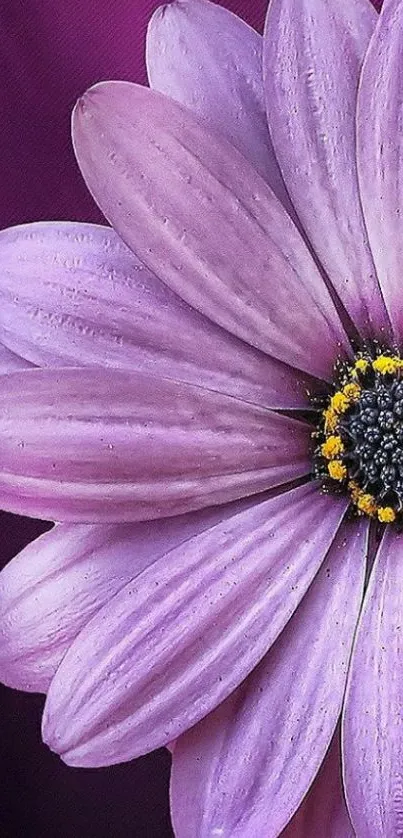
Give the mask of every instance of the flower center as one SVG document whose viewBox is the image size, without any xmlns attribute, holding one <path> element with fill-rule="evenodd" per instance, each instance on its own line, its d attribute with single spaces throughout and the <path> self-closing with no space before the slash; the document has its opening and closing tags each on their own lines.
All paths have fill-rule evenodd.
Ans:
<svg viewBox="0 0 403 838">
<path fill-rule="evenodd" d="M 403 360 L 396 354 L 377 354 L 361 353 L 353 365 L 343 367 L 339 372 L 339 383 L 333 394 L 328 399 L 318 427 L 314 434 L 316 446 L 314 458 L 316 476 L 322 477 L 327 488 L 345 488 L 350 494 L 352 502 L 359 513 L 368 515 L 384 523 L 390 523 L 398 519 L 403 520 Z"/>
</svg>

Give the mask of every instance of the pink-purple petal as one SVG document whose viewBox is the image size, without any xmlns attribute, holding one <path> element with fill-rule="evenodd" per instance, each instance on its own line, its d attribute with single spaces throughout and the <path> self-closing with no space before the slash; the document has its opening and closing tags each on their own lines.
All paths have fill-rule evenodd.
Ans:
<svg viewBox="0 0 403 838">
<path fill-rule="evenodd" d="M 0 374 L 2 374 L 24 369 L 30 368 L 32 364 L 6 347 L 3 343 L 0 343 Z"/>
<path fill-rule="evenodd" d="M 152 90 L 122 82 L 96 84 L 78 103 L 73 114 L 73 138 L 78 162 L 88 186 L 107 218 L 144 263 L 186 301 L 232 333 L 270 355 L 318 377 L 329 377 L 337 355 L 349 353 L 348 342 L 327 289 L 303 241 L 283 207 L 257 172 L 239 152 L 186 108 Z"/>
<path fill-rule="evenodd" d="M 354 522 L 342 524 L 316 577 L 294 615 L 273 647 L 246 681 L 226 703 L 176 742 L 173 758 L 172 787 L 172 812 L 177 838 L 218 835 L 242 838 L 255 835 L 276 838 L 295 812 L 308 790 L 326 754 L 340 714 L 353 638 L 363 593 L 368 525 Z"/>
<path fill-rule="evenodd" d="M 346 500 L 321 495 L 315 482 L 258 504 L 189 541 L 161 558 L 118 594 L 88 624 L 67 653 L 51 685 L 45 709 L 43 729 L 45 741 L 71 765 L 96 766 L 124 761 L 172 741 L 213 709 L 233 691 L 264 655 L 292 614 L 317 571 L 331 543 L 346 508 Z"/>
<path fill-rule="evenodd" d="M 305 799 L 289 824 L 281 834 L 281 838 L 355 838 L 345 801 L 342 782 L 341 765 L 340 731 L 338 726 L 334 735 L 331 745 L 319 772 Z"/>
<path fill-rule="evenodd" d="M 402 768 L 403 736 L 403 682 L 402 678 L 403 632 L 402 580 L 403 576 L 403 535 L 389 529 L 382 542 L 372 572 L 357 633 L 353 654 L 345 703 L 343 726 L 344 779 L 348 806 L 354 828 L 358 836 L 379 836 L 393 838 L 401 834 L 403 826 L 403 791 Z"/>
<path fill-rule="evenodd" d="M 269 5 L 265 29 L 264 68 L 268 120 L 275 150 L 289 194 L 304 228 L 336 291 L 363 336 L 379 336 L 379 329 L 388 329 L 389 324 L 369 245 L 360 202 L 356 158 L 355 116 L 359 75 L 366 50 L 377 20 L 376 12 L 367 0 L 272 0 Z M 369 108 L 364 109 L 364 119 L 369 118 Z"/>
<path fill-rule="evenodd" d="M 35 369 L 3 376 L 0 394 L 0 506 L 6 510 L 52 520 L 87 522 L 137 521 L 174 515 L 227 502 L 271 488 L 310 473 L 310 426 L 306 423 L 210 390 L 137 372 L 89 368 L 62 370 Z"/>
<path fill-rule="evenodd" d="M 266 118 L 262 72 L 262 37 L 242 20 L 221 6 L 206 0 L 173 0 L 175 1 L 156 10 L 148 27 L 146 50 L 148 77 L 152 88 L 173 98 L 199 115 L 243 153 L 265 179 L 290 214 L 294 214 L 273 150 Z"/>
<path fill-rule="evenodd" d="M 136 550 L 135 525 L 103 526 L 57 525 L 54 529 L 30 544 L 4 568 L 0 575 L 0 680 L 9 686 L 28 691 L 46 692 L 60 662 L 71 643 L 93 614 L 112 596 L 149 563 L 155 559 L 150 547 L 143 553 Z M 147 524 L 136 525 L 143 529 Z"/>
<path fill-rule="evenodd" d="M 382 290 L 397 341 L 401 342 L 403 338 L 402 273 L 403 251 L 403 178 L 402 171 L 403 149 L 402 129 L 403 83 L 402 51 L 403 45 L 403 4 L 398 0 L 389 0 L 384 6 L 368 50 L 361 77 L 357 120 L 358 166 L 361 197 L 370 243 Z"/>
<path fill-rule="evenodd" d="M 0 231 L 0 336 L 10 349 L 39 366 L 107 366 L 136 369 L 202 385 L 271 407 L 289 407 L 304 406 L 309 382 L 303 375 L 255 350 L 227 333 L 187 305 L 142 264 L 110 228 L 86 224 L 63 222 L 41 222 Z"/>
<path fill-rule="evenodd" d="M 65 653 L 75 638 L 93 615 L 123 587 L 146 567 L 160 557 L 190 538 L 255 503 L 253 498 L 226 505 L 157 521 L 123 525 L 76 525 L 60 524 L 30 544 L 4 568 L 0 574 L 0 680 L 9 686 L 27 691 L 46 692 Z"/>
</svg>

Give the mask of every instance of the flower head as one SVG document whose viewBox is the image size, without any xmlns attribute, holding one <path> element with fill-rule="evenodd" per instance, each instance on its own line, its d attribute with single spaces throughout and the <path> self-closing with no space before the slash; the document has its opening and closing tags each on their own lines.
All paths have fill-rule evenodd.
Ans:
<svg viewBox="0 0 403 838">
<path fill-rule="evenodd" d="M 1 671 L 7 684 L 46 691 L 43 737 L 71 765 L 97 766 L 125 760 L 176 739 L 172 780 L 173 819 L 177 835 L 276 836 L 287 826 L 332 747 L 315 787 L 319 796 L 323 776 L 337 772 L 337 724 L 343 712 L 344 789 L 356 835 L 396 835 L 399 827 L 400 684 L 397 678 L 401 641 L 401 478 L 402 426 L 401 207 L 399 116 L 402 94 L 397 65 L 403 34 L 403 2 L 388 0 L 379 20 L 368 0 L 271 0 L 263 40 L 231 14 L 205 0 L 178 0 L 156 12 L 150 26 L 147 50 L 151 90 L 122 82 L 106 82 L 91 88 L 74 108 L 72 137 L 81 171 L 98 204 L 115 229 L 71 224 L 30 225 L 1 233 L 2 337 L 7 348 L 40 368 L 4 375 L 2 387 L 0 501 L 6 508 L 85 525 L 61 524 L 25 550 L 3 573 Z M 349 833 L 348 816 L 336 776 L 334 825 Z M 20 580 L 26 566 L 30 571 L 22 593 Z"/>
</svg>

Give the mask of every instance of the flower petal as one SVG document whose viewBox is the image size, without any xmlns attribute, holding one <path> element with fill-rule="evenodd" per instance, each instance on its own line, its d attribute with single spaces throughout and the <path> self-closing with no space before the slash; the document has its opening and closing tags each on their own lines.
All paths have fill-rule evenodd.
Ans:
<svg viewBox="0 0 403 838">
<path fill-rule="evenodd" d="M 401 342 L 403 337 L 403 319 L 401 273 L 403 254 L 403 180 L 402 171 L 403 149 L 401 118 L 403 103 L 403 74 L 401 58 L 403 41 L 403 5 L 395 0 L 390 0 L 384 6 L 367 54 L 362 73 L 358 102 L 357 132 L 358 140 L 358 168 L 362 203 L 372 251 L 379 278 L 396 339 Z"/>
<path fill-rule="evenodd" d="M 151 563 L 188 539 L 256 502 L 253 498 L 227 505 L 158 521 L 123 525 L 98 526 L 80 525 L 58 525 L 31 543 L 3 569 L 0 575 L 0 680 L 9 686 L 28 691 L 46 691 L 65 653 L 75 638 L 93 615 L 124 586 Z"/>
<path fill-rule="evenodd" d="M 355 521 L 342 524 L 324 562 L 310 588 L 284 631 L 255 671 L 227 702 L 176 742 L 173 760 L 172 787 L 172 811 L 175 833 L 179 838 L 218 835 L 240 838 L 244 836 L 265 836 L 275 838 L 287 824 L 308 790 L 325 756 L 340 714 L 351 648 L 363 593 L 368 525 L 358 525 Z"/>
<path fill-rule="evenodd" d="M 175 1 L 156 10 L 148 27 L 146 50 L 148 77 L 152 88 L 173 98 L 199 115 L 243 153 L 265 179 L 290 214 L 295 215 L 274 154 L 266 119 L 262 74 L 262 37 L 242 20 L 223 7 L 205 0 L 173 0 Z"/>
<path fill-rule="evenodd" d="M 0 374 L 2 374 L 32 367 L 30 362 L 27 361 L 7 348 L 4 344 L 0 343 Z"/>
<path fill-rule="evenodd" d="M 60 222 L 28 224 L 0 232 L 0 336 L 8 346 L 39 366 L 108 366 L 136 369 L 207 386 L 266 406 L 293 407 L 306 405 L 306 389 L 309 383 L 302 375 L 248 346 L 213 324 L 181 300 L 145 268 L 110 228 L 78 223 Z"/>
<path fill-rule="evenodd" d="M 87 626 L 67 653 L 50 687 L 44 718 L 44 740 L 70 764 L 88 766 L 104 765 L 126 760 L 170 742 L 204 716 L 232 692 L 257 663 L 287 622 L 321 564 L 346 508 L 346 501 L 319 494 L 317 485 L 312 483 L 254 506 L 191 540 L 160 560 L 114 597 Z"/>
<path fill-rule="evenodd" d="M 358 835 L 379 836 L 394 838 L 402 831 L 402 799 L 403 792 L 401 758 L 403 748 L 402 725 L 403 687 L 401 668 L 403 649 L 403 608 L 402 601 L 403 535 L 389 530 L 382 541 L 372 572 L 357 633 L 353 654 L 345 703 L 343 726 L 344 775 L 347 800 L 353 825 Z"/>
<path fill-rule="evenodd" d="M 129 537 L 137 525 L 109 526 L 59 525 L 30 544 L 4 568 L 0 575 L 0 680 L 9 686 L 30 691 L 46 691 L 64 654 L 90 617 L 112 596 L 149 563 L 153 561 L 153 554 L 150 550 L 137 556 L 135 539 Z M 151 525 L 137 524 L 142 529 Z"/>
<path fill-rule="evenodd" d="M 355 838 L 349 817 L 344 797 L 341 772 L 340 731 L 338 726 L 331 745 L 319 772 L 308 794 L 293 818 L 282 834 L 280 838 L 309 838 L 313 836 L 317 838 Z"/>
<path fill-rule="evenodd" d="M 356 100 L 360 69 L 369 40 L 376 24 L 377 14 L 367 0 L 326 0 L 273 0 L 269 5 L 265 34 L 264 58 L 268 121 L 276 154 L 292 201 L 315 250 L 348 312 L 363 335 L 379 335 L 379 329 L 389 325 L 369 246 L 360 203 L 356 162 L 355 120 Z"/>
<path fill-rule="evenodd" d="M 77 157 L 86 182 L 106 216 L 121 236 L 145 264 L 184 299 L 211 319 L 250 344 L 285 362 L 319 377 L 328 377 L 340 352 L 348 352 L 347 339 L 325 285 L 303 241 L 286 212 L 256 171 L 240 153 L 188 110 L 154 91 L 124 82 L 109 82 L 94 86 L 78 103 L 73 115 L 73 135 Z"/>
<path fill-rule="evenodd" d="M 168 516 L 227 502 L 271 488 L 309 473 L 311 467 L 309 454 L 311 425 L 203 388 L 135 372 L 83 368 L 52 370 L 35 369 L 3 376 L 0 394 L 0 506 L 6 510 L 53 520 L 92 522 L 135 521 Z"/>
</svg>

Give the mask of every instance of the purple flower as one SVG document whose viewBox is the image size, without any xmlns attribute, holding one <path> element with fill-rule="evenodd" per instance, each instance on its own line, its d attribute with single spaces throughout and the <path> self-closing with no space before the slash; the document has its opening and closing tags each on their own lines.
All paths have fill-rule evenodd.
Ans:
<svg viewBox="0 0 403 838">
<path fill-rule="evenodd" d="M 1 232 L 1 333 L 5 369 L 17 370 L 2 378 L 0 502 L 8 510 L 64 521 L 24 550 L 1 574 L 0 669 L 5 684 L 46 693 L 43 739 L 71 765 L 98 766 L 126 760 L 174 740 L 171 811 L 177 836 L 277 836 L 287 826 L 317 775 L 311 794 L 285 834 L 304 834 L 394 836 L 401 830 L 401 689 L 398 677 L 401 648 L 401 533 L 392 522 L 402 520 L 403 474 L 402 312 L 399 279 L 401 229 L 400 138 L 400 56 L 403 26 L 403 2 L 388 0 L 379 19 L 368 0 L 271 0 L 263 44 L 260 37 L 227 11 L 202 0 L 180 0 L 156 12 L 147 37 L 150 90 L 123 82 L 103 83 L 89 90 L 73 112 L 73 139 L 81 171 L 100 208 L 116 230 L 83 224 L 39 223 Z M 344 785 L 354 833 L 350 825 L 339 776 L 338 723 L 342 711 Z M 328 823 L 323 822 L 323 798 L 332 808 Z"/>
</svg>

